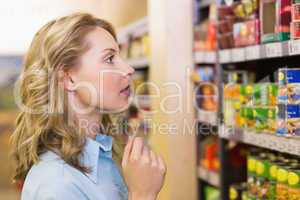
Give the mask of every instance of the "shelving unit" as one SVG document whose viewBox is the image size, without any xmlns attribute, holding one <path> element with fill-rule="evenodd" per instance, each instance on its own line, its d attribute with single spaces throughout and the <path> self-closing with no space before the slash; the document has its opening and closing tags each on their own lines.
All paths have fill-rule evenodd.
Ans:
<svg viewBox="0 0 300 200">
<path fill-rule="evenodd" d="M 204 123 L 209 124 L 213 126 L 217 126 L 217 112 L 213 111 L 208 111 L 200 109 L 197 112 L 197 119 L 200 123 Z"/>
<path fill-rule="evenodd" d="M 229 186 L 237 181 L 229 173 L 231 170 L 228 161 L 230 157 L 228 149 L 228 144 L 232 142 L 240 143 L 268 150 L 296 156 L 300 156 L 300 138 L 290 138 L 262 132 L 258 134 L 254 131 L 226 127 L 224 124 L 223 101 L 223 74 L 224 70 L 229 65 L 235 64 L 235 70 L 243 70 L 247 68 L 247 64 L 252 65 L 261 65 L 265 68 L 251 68 L 252 71 L 258 74 L 266 73 L 269 68 L 269 73 L 274 72 L 274 68 L 286 67 L 287 63 L 292 63 L 294 67 L 300 57 L 300 40 L 290 40 L 288 41 L 278 42 L 242 47 L 240 48 L 220 49 L 218 45 L 217 51 L 200 51 L 194 52 L 194 64 L 208 64 L 215 65 L 216 71 L 217 82 L 219 93 L 219 108 L 217 112 L 209 112 L 201 110 L 197 110 L 196 120 L 200 123 L 209 124 L 212 126 L 217 127 L 219 148 L 220 170 L 218 173 L 212 172 L 202 167 L 198 167 L 198 174 L 199 198 L 202 200 L 203 196 L 203 188 L 208 184 L 220 189 L 221 195 L 220 200 L 229 200 Z M 199 0 L 196 4 L 196 10 L 202 9 L 212 4 L 220 5 L 220 1 L 214 0 Z M 197 141 L 199 149 L 200 142 L 205 136 L 200 136 Z M 280 64 L 281 59 L 283 62 Z"/>
<path fill-rule="evenodd" d="M 121 29 L 117 31 L 117 37 L 119 42 L 121 43 L 127 40 L 129 36 L 136 36 L 143 35 L 143 34 L 148 32 L 149 31 L 148 22 L 148 17 L 145 17 L 132 23 Z"/>
<path fill-rule="evenodd" d="M 215 64 L 217 59 L 217 55 L 215 51 L 208 51 L 204 52 L 198 51 L 200 52 L 195 52 L 194 55 L 194 60 L 196 64 Z"/>
<path fill-rule="evenodd" d="M 228 63 L 232 63 L 249 61 L 274 58 L 300 55 L 300 41 L 298 40 L 293 40 L 289 41 L 279 42 L 259 45 L 249 46 L 247 47 L 230 49 L 220 50 L 219 54 L 220 58 L 219 62 L 222 64 Z"/>
<path fill-rule="evenodd" d="M 222 138 L 239 142 L 263 148 L 293 155 L 300 156 L 300 139 L 298 138 L 290 138 L 276 135 L 268 133 L 257 133 L 253 131 L 246 131 L 241 129 L 235 128 L 226 128 L 224 125 L 221 130 L 219 136 Z"/>
<path fill-rule="evenodd" d="M 220 178 L 218 172 L 207 170 L 207 169 L 202 167 L 198 167 L 198 177 L 206 182 L 211 185 L 215 187 L 220 187 Z"/>
<path fill-rule="evenodd" d="M 143 18 L 137 21 L 130 24 L 118 31 L 117 36 L 119 43 L 128 43 L 131 39 L 132 38 L 139 37 L 145 34 L 149 34 L 148 18 L 146 17 Z M 148 68 L 150 64 L 149 62 L 149 58 L 148 58 L 145 56 L 141 57 L 135 58 L 128 58 L 128 64 L 132 66 L 133 68 L 138 69 L 143 69 Z"/>
</svg>

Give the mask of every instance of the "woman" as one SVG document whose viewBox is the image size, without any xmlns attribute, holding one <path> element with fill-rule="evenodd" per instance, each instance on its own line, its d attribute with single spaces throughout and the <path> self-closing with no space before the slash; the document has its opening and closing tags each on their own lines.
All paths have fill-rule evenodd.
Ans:
<svg viewBox="0 0 300 200">
<path fill-rule="evenodd" d="M 124 134 L 114 133 L 109 114 L 123 111 L 129 104 L 130 89 L 129 85 L 131 77 L 134 71 L 120 56 L 115 33 L 111 25 L 105 21 L 83 13 L 77 13 L 51 21 L 41 28 L 35 36 L 25 59 L 24 67 L 19 80 L 16 85 L 18 93 L 17 103 L 22 108 L 17 120 L 17 125 L 12 137 L 13 153 L 16 163 L 15 180 L 25 180 L 21 199 L 26 200 L 60 200 L 64 199 L 115 200 L 127 199 L 132 200 L 155 200 L 162 186 L 166 169 L 162 158 L 154 153 L 144 142 L 141 137 L 129 138 L 126 145 Z"/>
</svg>

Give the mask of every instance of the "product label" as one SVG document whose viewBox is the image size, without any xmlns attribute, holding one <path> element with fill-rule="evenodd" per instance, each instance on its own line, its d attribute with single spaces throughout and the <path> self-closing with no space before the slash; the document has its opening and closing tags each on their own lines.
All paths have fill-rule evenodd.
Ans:
<svg viewBox="0 0 300 200">
<path fill-rule="evenodd" d="M 272 165 L 270 168 L 270 174 L 271 178 L 276 179 L 277 175 L 278 166 L 276 165 Z"/>
<path fill-rule="evenodd" d="M 291 104 L 299 104 L 300 102 L 300 83 L 292 83 L 294 84 L 289 84 L 287 85 L 287 89 L 288 103 Z"/>
<path fill-rule="evenodd" d="M 279 69 L 278 76 L 278 83 L 281 85 L 285 85 L 286 83 L 286 68 L 281 68 L 283 69 Z"/>
<path fill-rule="evenodd" d="M 263 175 L 265 171 L 265 167 L 263 163 L 264 162 L 258 161 L 256 164 L 256 173 L 259 175 Z"/>
<path fill-rule="evenodd" d="M 286 82 L 289 83 L 300 83 L 300 69 L 287 69 L 286 72 Z"/>
<path fill-rule="evenodd" d="M 289 119 L 292 118 L 300 118 L 300 105 L 294 105 L 288 104 L 287 107 L 287 116 Z"/>
<path fill-rule="evenodd" d="M 288 175 L 288 171 L 282 168 L 280 168 L 279 170 L 278 168 L 277 175 L 277 179 L 278 181 L 283 183 L 287 181 Z"/>
<path fill-rule="evenodd" d="M 256 162 L 256 160 L 252 158 L 248 158 L 247 164 L 249 172 L 250 171 L 251 172 L 255 172 Z"/>
<path fill-rule="evenodd" d="M 288 175 L 288 183 L 290 186 L 294 186 L 299 184 L 300 179 L 299 178 L 299 174 L 298 174 L 294 172 L 289 172 Z"/>
</svg>

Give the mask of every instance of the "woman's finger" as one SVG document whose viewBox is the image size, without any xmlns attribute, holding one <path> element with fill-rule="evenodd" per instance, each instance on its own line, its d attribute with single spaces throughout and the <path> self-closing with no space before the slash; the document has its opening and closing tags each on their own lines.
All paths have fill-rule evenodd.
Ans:
<svg viewBox="0 0 300 200">
<path fill-rule="evenodd" d="M 162 171 L 166 171 L 166 167 L 165 162 L 162 157 L 163 156 L 158 155 L 157 157 L 158 161 L 158 165 L 159 167 Z"/>
<path fill-rule="evenodd" d="M 158 161 L 157 156 L 151 149 L 150 153 L 151 161 L 152 166 L 158 166 Z"/>
<path fill-rule="evenodd" d="M 143 149 L 142 158 L 143 162 L 148 163 L 150 163 L 151 160 L 150 149 L 147 145 L 148 144 L 144 144 Z"/>
<path fill-rule="evenodd" d="M 135 160 L 139 160 L 142 154 L 143 150 L 144 143 L 144 139 L 140 137 L 135 137 L 135 139 L 133 143 L 132 150 L 130 155 L 130 159 Z"/>
<path fill-rule="evenodd" d="M 135 139 L 134 137 L 130 137 L 129 135 L 127 143 L 124 150 L 122 161 L 122 166 L 126 166 L 125 165 L 127 162 L 131 153 L 133 145 Z"/>
</svg>

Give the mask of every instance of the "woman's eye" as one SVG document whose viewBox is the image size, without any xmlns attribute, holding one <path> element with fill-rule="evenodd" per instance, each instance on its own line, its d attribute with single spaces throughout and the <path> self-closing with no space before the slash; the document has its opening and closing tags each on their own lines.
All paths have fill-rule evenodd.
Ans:
<svg viewBox="0 0 300 200">
<path fill-rule="evenodd" d="M 112 56 L 110 56 L 107 60 L 108 65 L 109 64 L 113 64 L 114 56 L 113 54 Z"/>
</svg>

